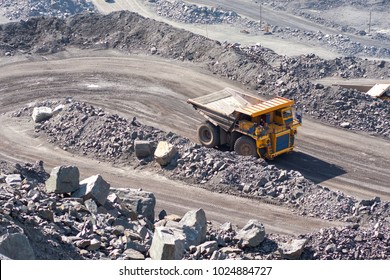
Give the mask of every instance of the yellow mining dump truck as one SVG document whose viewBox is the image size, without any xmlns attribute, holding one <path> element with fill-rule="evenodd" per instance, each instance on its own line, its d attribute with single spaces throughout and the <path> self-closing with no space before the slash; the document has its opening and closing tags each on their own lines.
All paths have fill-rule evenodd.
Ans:
<svg viewBox="0 0 390 280">
<path fill-rule="evenodd" d="M 200 143 L 207 147 L 212 147 L 226 145 L 237 152 L 238 154 L 252 156 L 259 156 L 263 158 L 272 159 L 281 154 L 292 151 L 294 147 L 294 140 L 297 133 L 297 127 L 301 125 L 302 120 L 300 114 L 295 114 L 296 118 L 294 120 L 292 107 L 295 101 L 280 97 L 276 97 L 269 100 L 263 100 L 245 93 L 242 93 L 229 88 L 224 88 L 226 89 L 193 99 L 187 101 L 191 105 L 208 120 L 198 127 L 198 136 Z"/>
</svg>

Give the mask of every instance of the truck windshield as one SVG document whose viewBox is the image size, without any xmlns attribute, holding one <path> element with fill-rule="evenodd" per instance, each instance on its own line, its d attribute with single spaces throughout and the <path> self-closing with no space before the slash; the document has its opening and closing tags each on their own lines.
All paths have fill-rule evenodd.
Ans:
<svg viewBox="0 0 390 280">
<path fill-rule="evenodd" d="M 288 118 L 292 117 L 292 115 L 291 110 L 286 110 L 284 111 L 283 112 L 283 118 Z"/>
</svg>

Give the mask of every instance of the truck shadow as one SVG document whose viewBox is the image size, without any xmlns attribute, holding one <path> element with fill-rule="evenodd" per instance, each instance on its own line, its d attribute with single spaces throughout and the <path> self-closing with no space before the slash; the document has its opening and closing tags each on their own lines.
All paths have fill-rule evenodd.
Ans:
<svg viewBox="0 0 390 280">
<path fill-rule="evenodd" d="M 341 175 L 346 174 L 346 171 L 341 167 L 301 152 L 295 151 L 288 154 L 284 154 L 279 156 L 273 160 L 267 163 L 272 164 L 279 168 L 289 170 L 295 170 L 300 172 L 301 174 L 315 183 L 318 184 Z"/>
</svg>

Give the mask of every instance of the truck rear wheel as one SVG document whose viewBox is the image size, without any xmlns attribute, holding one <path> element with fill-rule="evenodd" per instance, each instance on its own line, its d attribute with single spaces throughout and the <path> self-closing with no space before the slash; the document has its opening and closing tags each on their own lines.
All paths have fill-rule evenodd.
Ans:
<svg viewBox="0 0 390 280">
<path fill-rule="evenodd" d="M 237 154 L 247 156 L 253 156 L 258 157 L 256 144 L 254 140 L 254 139 L 251 138 L 245 135 L 244 135 L 239 138 L 236 141 L 234 145 L 234 150 Z"/>
<path fill-rule="evenodd" d="M 219 128 L 208 122 L 201 124 L 198 128 L 198 136 L 200 143 L 206 147 L 211 148 L 216 146 L 219 145 Z"/>
</svg>

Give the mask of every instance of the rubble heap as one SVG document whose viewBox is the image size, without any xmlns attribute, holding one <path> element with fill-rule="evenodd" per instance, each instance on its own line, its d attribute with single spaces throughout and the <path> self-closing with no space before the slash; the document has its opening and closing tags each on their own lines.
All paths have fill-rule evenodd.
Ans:
<svg viewBox="0 0 390 280">
<path fill-rule="evenodd" d="M 380 223 L 368 228 L 361 228 L 356 223 L 349 227 L 322 229 L 318 232 L 294 237 L 266 233 L 264 226 L 257 220 L 249 220 L 245 226 L 240 229 L 228 222 L 221 225 L 207 221 L 206 213 L 201 209 L 191 210 L 182 217 L 161 211 L 155 219 L 155 199 L 153 194 L 137 189 L 122 189 L 110 188 L 110 195 L 92 189 L 110 185 L 101 178 L 91 190 L 92 196 L 78 193 L 85 183 L 81 181 L 76 191 L 70 192 L 69 183 L 78 181 L 79 170 L 74 166 L 59 166 L 52 169 L 50 176 L 45 172 L 42 161 L 38 161 L 34 164 L 12 165 L 1 161 L 0 192 L 0 259 L 122 259 L 127 260 L 160 259 L 210 259 L 214 260 L 235 259 L 390 259 L 390 243 L 389 228 Z M 51 189 L 51 184 L 55 185 L 55 190 Z"/>
<path fill-rule="evenodd" d="M 66 98 L 65 102 L 55 101 L 46 101 L 36 105 L 48 106 L 57 113 L 49 119 L 35 124 L 36 133 L 45 133 L 49 141 L 69 151 L 101 160 L 129 164 L 137 168 L 148 168 L 171 178 L 188 182 L 218 192 L 224 192 L 234 195 L 246 196 L 275 203 L 289 205 L 296 212 L 302 215 L 308 215 L 331 220 L 354 221 L 361 221 L 372 224 L 378 222 L 389 212 L 388 203 L 377 200 L 370 202 L 363 202 L 339 192 L 331 191 L 308 180 L 299 172 L 280 169 L 273 165 L 267 164 L 264 160 L 241 156 L 231 152 L 205 148 L 171 132 L 165 132 L 150 126 L 143 125 L 136 120 L 130 121 L 116 114 L 110 114 L 102 109 Z M 15 116 L 30 118 L 33 107 L 27 107 L 15 113 Z M 58 113 L 58 108 L 63 108 Z"/>
<path fill-rule="evenodd" d="M 177 21 L 188 23 L 213 24 L 224 23 L 228 23 L 230 24 L 236 22 L 240 15 L 232 11 L 226 11 L 220 8 L 209 7 L 205 6 L 198 6 L 194 4 L 189 4 L 185 2 L 181 1 L 154 0 L 153 0 L 148 2 L 153 2 L 157 5 L 154 6 L 158 15 L 173 19 Z"/>
<path fill-rule="evenodd" d="M 91 12 L 96 10 L 94 6 L 90 1 L 84 0 L 64 0 L 60 1 L 46 0 L 42 1 L 34 0 L 21 0 L 17 1 L 11 0 L 2 0 L 0 3 L 0 8 L 3 8 L 4 14 L 9 20 L 26 20 L 31 17 L 37 17 L 46 16 L 63 18 L 72 15 L 84 12 Z"/>
</svg>

